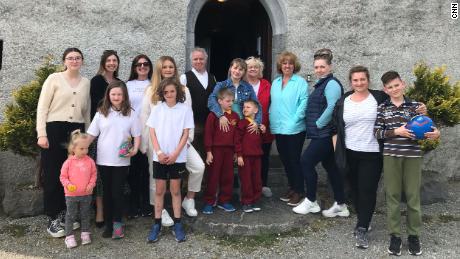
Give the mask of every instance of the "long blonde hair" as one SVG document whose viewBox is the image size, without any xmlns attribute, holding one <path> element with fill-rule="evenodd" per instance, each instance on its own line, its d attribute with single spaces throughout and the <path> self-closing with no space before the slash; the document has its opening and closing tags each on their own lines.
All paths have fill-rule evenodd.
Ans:
<svg viewBox="0 0 460 259">
<path fill-rule="evenodd" d="M 160 102 L 160 99 L 157 93 L 158 89 L 159 86 L 162 80 L 164 79 L 161 74 L 162 69 L 164 61 L 169 61 L 173 63 L 174 67 L 174 73 L 173 78 L 177 80 L 178 83 L 180 81 L 176 63 L 173 57 L 169 56 L 161 56 L 156 62 L 154 67 L 152 79 L 150 87 L 150 93 L 152 94 L 151 98 L 151 102 L 156 105 L 159 100 Z"/>
<path fill-rule="evenodd" d="M 87 141 L 89 139 L 89 135 L 85 133 L 82 133 L 80 129 L 78 129 L 71 132 L 70 136 L 70 140 L 68 146 L 68 155 L 74 155 L 74 149 L 80 141 L 85 140 Z"/>
</svg>

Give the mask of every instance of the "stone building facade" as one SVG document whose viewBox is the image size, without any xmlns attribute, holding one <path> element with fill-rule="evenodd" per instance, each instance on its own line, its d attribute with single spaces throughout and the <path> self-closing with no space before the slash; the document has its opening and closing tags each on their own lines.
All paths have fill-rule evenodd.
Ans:
<svg viewBox="0 0 460 259">
<path fill-rule="evenodd" d="M 274 63 L 276 55 L 283 50 L 289 50 L 297 54 L 303 66 L 300 73 L 303 77 L 312 74 L 312 56 L 315 49 L 326 47 L 332 49 L 334 54 L 334 74 L 347 85 L 347 72 L 352 65 L 360 64 L 370 67 L 373 88 L 380 88 L 379 76 L 384 72 L 391 69 L 398 70 L 407 81 L 413 80 L 412 69 L 415 63 L 422 60 L 432 66 L 446 64 L 453 79 L 460 80 L 460 21 L 451 18 L 451 0 L 380 0 L 376 1 L 354 0 L 335 1 L 293 0 L 227 0 L 222 2 L 215 0 L 129 0 L 86 0 L 76 1 L 66 0 L 25 1 L 0 0 L 0 38 L 3 42 L 2 63 L 0 74 L 0 113 L 11 99 L 11 92 L 20 85 L 34 78 L 34 71 L 41 63 L 43 57 L 49 53 L 54 55 L 59 60 L 64 49 L 73 46 L 80 48 L 85 55 L 83 74 L 90 78 L 97 72 L 100 56 L 105 49 L 116 49 L 121 57 L 120 78 L 124 80 L 128 79 L 130 62 L 138 53 L 146 53 L 153 61 L 163 54 L 175 57 L 181 73 L 190 67 L 188 56 L 196 42 L 203 42 L 210 51 L 216 47 L 212 38 L 197 38 L 212 33 L 232 37 L 233 43 L 250 45 L 242 53 L 260 55 L 268 61 L 271 79 L 275 76 Z M 14 170 L 19 158 L 10 159 L 10 154 L 0 152 L 0 172 L 6 179 L 6 171 Z M 259 27 L 264 37 L 248 37 L 248 28 Z M 219 63 L 219 56 L 213 53 L 226 53 L 225 49 L 211 52 L 211 57 Z M 235 24 L 234 29 L 224 25 L 226 21 Z M 197 28 L 200 19 L 205 23 Z M 214 69 L 217 65 L 211 63 L 210 68 Z M 4 192 L 4 183 L 0 193 Z"/>
</svg>

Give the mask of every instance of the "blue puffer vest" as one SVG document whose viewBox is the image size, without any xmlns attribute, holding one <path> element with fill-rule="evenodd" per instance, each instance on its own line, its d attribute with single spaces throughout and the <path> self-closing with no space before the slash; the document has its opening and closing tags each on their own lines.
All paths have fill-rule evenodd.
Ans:
<svg viewBox="0 0 460 259">
<path fill-rule="evenodd" d="M 306 126 L 307 138 L 311 139 L 316 138 L 323 138 L 332 136 L 333 129 L 331 121 L 324 127 L 320 129 L 317 128 L 316 122 L 322 114 L 327 107 L 327 100 L 324 94 L 325 89 L 327 85 L 330 80 L 334 80 L 340 85 L 341 89 L 341 93 L 343 96 L 343 87 L 340 81 L 331 74 L 321 79 L 314 85 L 314 90 L 309 96 L 307 108 L 306 113 Z"/>
</svg>

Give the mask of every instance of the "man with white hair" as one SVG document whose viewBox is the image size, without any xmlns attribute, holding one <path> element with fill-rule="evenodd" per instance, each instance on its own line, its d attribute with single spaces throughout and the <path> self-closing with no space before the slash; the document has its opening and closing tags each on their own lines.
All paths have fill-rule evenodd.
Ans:
<svg viewBox="0 0 460 259">
<path fill-rule="evenodd" d="M 214 75 L 208 73 L 206 67 L 208 56 L 205 49 L 197 47 L 191 51 L 190 57 L 192 68 L 193 69 L 180 76 L 180 81 L 183 85 L 187 86 L 190 92 L 195 125 L 194 134 L 194 139 L 192 144 L 197 150 L 203 160 L 206 160 L 206 153 L 204 147 L 204 127 L 209 111 L 207 104 L 209 95 L 212 93 L 216 82 Z M 194 201 L 195 193 L 200 191 L 201 185 L 201 181 L 191 181 L 191 180 L 189 175 L 189 185 L 193 184 L 195 186 L 189 186 L 189 191 L 181 204 L 188 216 L 196 216 L 195 202 Z"/>
</svg>

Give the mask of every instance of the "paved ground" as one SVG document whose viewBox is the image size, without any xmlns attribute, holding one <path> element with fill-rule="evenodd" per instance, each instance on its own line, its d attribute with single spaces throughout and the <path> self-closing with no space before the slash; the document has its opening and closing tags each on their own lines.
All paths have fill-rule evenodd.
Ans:
<svg viewBox="0 0 460 259">
<path fill-rule="evenodd" d="M 371 244 L 368 250 L 360 250 L 354 247 L 352 231 L 355 222 L 354 215 L 346 219 L 326 219 L 318 215 L 297 216 L 290 213 L 291 208 L 273 198 L 265 201 L 262 212 L 250 215 L 237 212 L 226 218 L 228 224 L 239 224 L 246 227 L 257 222 L 264 226 L 272 222 L 272 233 L 260 233 L 251 237 L 232 235 L 213 235 L 203 226 L 198 226 L 197 222 L 206 222 L 205 216 L 192 220 L 188 219 L 184 221 L 189 225 L 187 242 L 179 244 L 175 242 L 169 229 L 164 228 L 159 242 L 155 244 L 147 244 L 145 240 L 152 221 L 146 218 L 127 221 L 126 239 L 116 241 L 101 238 L 101 230 L 93 229 L 93 244 L 70 250 L 65 248 L 63 239 L 52 239 L 45 231 L 45 216 L 17 219 L 0 217 L 0 258 L 165 258 L 299 258 L 389 258 L 386 251 L 388 239 L 385 227 L 385 208 L 381 207 L 377 209 L 372 225 L 373 229 L 370 233 Z M 419 258 L 460 258 L 460 243 L 458 236 L 460 229 L 460 182 L 454 182 L 449 185 L 449 202 L 423 206 L 424 229 L 422 239 L 424 254 Z M 282 225 L 283 217 L 289 219 L 296 226 L 284 231 L 278 224 Z M 211 223 L 225 215 L 219 212 L 215 216 L 208 218 Z M 403 244 L 403 258 L 413 258 L 407 255 L 407 246 Z"/>
</svg>

